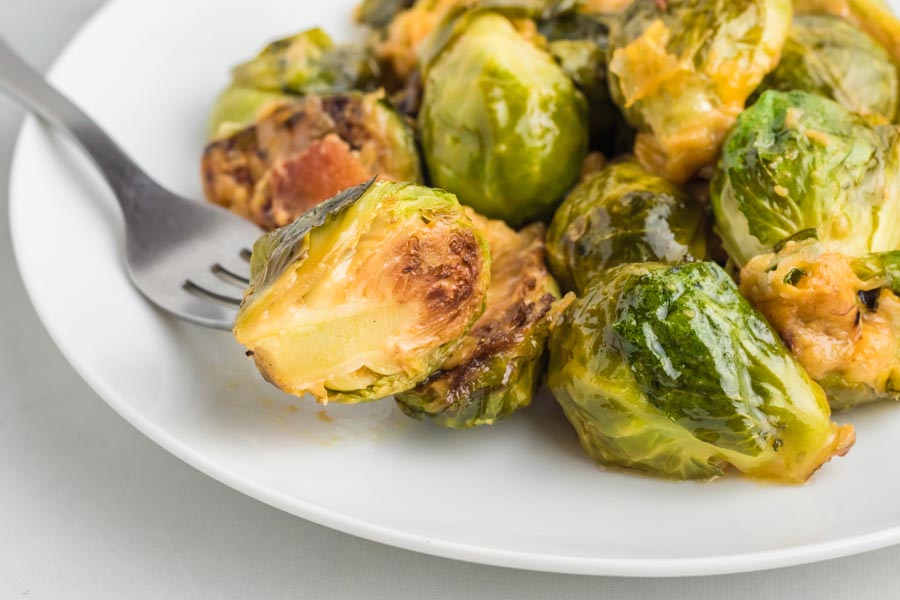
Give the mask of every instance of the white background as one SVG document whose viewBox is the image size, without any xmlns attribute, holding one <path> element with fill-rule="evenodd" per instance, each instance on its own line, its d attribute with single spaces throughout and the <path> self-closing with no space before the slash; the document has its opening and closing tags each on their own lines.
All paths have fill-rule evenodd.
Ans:
<svg viewBox="0 0 900 600">
<path fill-rule="evenodd" d="M 337 533 L 280 512 L 234 492 L 168 455 L 119 418 L 80 380 L 53 345 L 30 307 L 16 270 L 9 241 L 6 202 L 8 166 L 22 112 L 0 96 L 0 464 L 0 598 L 130 599 L 233 598 L 387 598 L 394 600 L 433 598 L 697 599 L 822 598 L 884 599 L 900 597 L 900 547 L 815 565 L 735 576 L 661 580 L 587 577 L 540 574 L 467 564 L 406 552 Z M 101 4 L 101 0 L 0 0 L 0 34 L 40 69 L 45 69 L 76 29 Z"/>
</svg>

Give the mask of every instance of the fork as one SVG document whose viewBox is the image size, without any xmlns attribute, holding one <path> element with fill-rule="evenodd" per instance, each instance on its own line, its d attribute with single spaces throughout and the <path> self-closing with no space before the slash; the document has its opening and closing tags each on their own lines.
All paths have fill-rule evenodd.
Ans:
<svg viewBox="0 0 900 600">
<path fill-rule="evenodd" d="M 248 280 L 250 251 L 254 241 L 262 232 L 253 224 L 218 206 L 185 199 L 165 189 L 139 168 L 108 135 L 79 108 L 46 82 L 40 74 L 31 68 L 0 38 L 0 85 L 29 110 L 57 128 L 66 131 L 90 157 L 113 191 L 124 216 L 125 230 L 125 268 L 131 283 L 151 302 L 180 319 L 208 327 L 230 330 Z"/>
</svg>

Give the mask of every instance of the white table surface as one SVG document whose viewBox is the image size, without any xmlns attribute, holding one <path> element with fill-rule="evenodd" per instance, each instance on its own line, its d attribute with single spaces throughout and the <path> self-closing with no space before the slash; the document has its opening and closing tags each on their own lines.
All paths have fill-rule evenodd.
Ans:
<svg viewBox="0 0 900 600">
<path fill-rule="evenodd" d="M 153 444 L 110 410 L 67 364 L 40 324 L 24 292 L 10 248 L 6 202 L 9 163 L 22 112 L 0 95 L 0 463 L 0 598 L 63 599 L 299 598 L 420 600 L 425 598 L 610 599 L 727 599 L 788 598 L 795 600 L 832 598 L 873 599 L 900 598 L 900 547 L 813 565 L 735 576 L 680 579 L 623 579 L 541 574 L 462 563 L 417 554 L 354 538 L 295 518 L 242 495 L 192 469 Z M 45 69 L 67 40 L 103 0 L 0 0 L 0 34 L 40 69 Z"/>
</svg>

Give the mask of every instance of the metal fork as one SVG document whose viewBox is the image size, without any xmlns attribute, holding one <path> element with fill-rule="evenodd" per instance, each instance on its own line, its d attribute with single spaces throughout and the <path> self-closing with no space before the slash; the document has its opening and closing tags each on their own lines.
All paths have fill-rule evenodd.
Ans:
<svg viewBox="0 0 900 600">
<path fill-rule="evenodd" d="M 27 65 L 0 38 L 0 88 L 6 89 L 28 109 L 56 127 L 69 133 L 90 157 L 114 192 L 124 216 L 126 240 L 125 265 L 130 280 L 147 299 L 177 317 L 200 325 L 230 330 L 244 289 L 248 283 L 250 248 L 261 232 L 257 227 L 224 209 L 207 203 L 187 200 L 164 189 L 138 167 L 105 132 L 80 109 L 49 85 L 41 75 Z"/>
</svg>

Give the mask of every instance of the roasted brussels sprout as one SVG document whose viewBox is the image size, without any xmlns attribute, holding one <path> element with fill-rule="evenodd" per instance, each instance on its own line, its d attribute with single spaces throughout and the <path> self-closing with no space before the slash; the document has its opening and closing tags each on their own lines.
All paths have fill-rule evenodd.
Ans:
<svg viewBox="0 0 900 600">
<path fill-rule="evenodd" d="M 900 23 L 888 4 L 883 0 L 794 0 L 795 11 L 799 14 L 832 14 L 846 19 L 867 33 L 889 52 L 895 63 L 900 63 Z"/>
<path fill-rule="evenodd" d="M 581 163 L 587 152 L 587 117 L 584 97 L 550 56 L 523 38 L 505 17 L 487 11 L 472 18 L 463 32 L 445 47 L 428 70 L 425 78 L 423 105 L 419 116 L 424 154 L 433 183 L 456 194 L 460 200 L 488 217 L 503 219 L 514 226 L 549 215 L 578 176 Z"/>
<path fill-rule="evenodd" d="M 794 20 L 778 66 L 764 80 L 758 92 L 770 89 L 785 91 L 798 90 L 817 94 L 835 100 L 852 111 L 863 114 L 876 113 L 892 119 L 897 111 L 898 97 L 897 70 L 885 50 L 863 32 L 845 20 L 830 15 L 798 15 Z"/>
<path fill-rule="evenodd" d="M 467 213 L 475 226 L 487 239 L 491 252 L 491 275 L 484 314 L 475 324 L 465 340 L 437 371 L 411 391 L 396 395 L 400 409 L 413 418 L 429 417 L 436 425 L 454 428 L 464 428 L 493 423 L 530 404 L 543 375 L 546 343 L 551 323 L 558 317 L 558 287 L 546 268 L 543 249 L 544 225 L 534 223 L 518 233 L 500 221 L 486 219 L 468 209 Z"/>
<path fill-rule="evenodd" d="M 630 123 L 639 129 L 634 153 L 644 167 L 679 183 L 684 182 L 700 168 L 714 162 L 726 134 L 744 107 L 745 101 L 777 63 L 787 35 L 792 13 L 791 0 L 636 0 L 621 14 L 621 20 L 611 36 L 612 56 L 609 67 L 610 87 L 613 99 L 624 112 Z"/>
<path fill-rule="evenodd" d="M 210 138 L 223 137 L 234 133 L 252 124 L 260 114 L 266 112 L 267 108 L 275 104 L 292 101 L 296 99 L 295 95 L 256 89 L 231 85 L 220 94 L 215 103 L 210 117 L 208 129 Z"/>
<path fill-rule="evenodd" d="M 862 117 L 823 97 L 802 92 L 767 92 L 741 115 L 725 144 L 719 166 L 711 187 L 712 201 L 718 231 L 731 258 L 740 266 L 756 255 L 766 253 L 778 242 L 802 230 L 815 228 L 819 238 L 832 249 L 853 256 L 900 248 L 900 162 L 897 127 L 875 119 Z"/>
<path fill-rule="evenodd" d="M 387 65 L 394 76 L 403 82 L 418 68 L 420 50 L 427 39 L 448 13 L 470 0 L 416 0 L 411 8 L 398 14 L 388 26 L 385 39 L 378 46 L 377 53 L 380 60 Z"/>
<path fill-rule="evenodd" d="M 775 253 L 758 256 L 751 260 L 741 272 L 741 291 L 767 318 L 809 374 L 825 388 L 833 408 L 845 408 L 880 399 L 900 399 L 900 300 L 895 293 L 900 264 L 900 252 L 870 255 L 862 258 L 852 258 L 843 254 L 827 251 L 820 241 L 811 240 L 787 242 Z"/>
<path fill-rule="evenodd" d="M 294 102 L 274 106 L 254 124 L 229 136 L 215 140 L 207 146 L 202 163 L 204 189 L 207 199 L 246 217 L 268 230 L 291 223 L 300 215 L 343 189 L 356 185 L 374 176 L 389 180 L 421 182 L 422 176 L 419 156 L 411 127 L 376 94 L 354 94 L 341 95 L 308 95 Z"/>
<path fill-rule="evenodd" d="M 397 14 L 413 5 L 415 0 L 363 0 L 356 13 L 356 17 L 359 22 L 375 28 L 385 28 Z"/>
<path fill-rule="evenodd" d="M 591 147 L 612 156 L 630 152 L 634 141 L 634 133 L 621 112 L 611 99 L 606 75 L 609 31 L 609 18 L 605 16 L 566 12 L 558 16 L 540 21 L 538 26 L 540 34 L 548 40 L 547 49 L 586 97 L 588 105 Z"/>
<path fill-rule="evenodd" d="M 234 68 L 231 73 L 234 84 L 255 89 L 303 94 L 310 93 L 318 94 L 357 91 L 372 91 L 378 87 L 379 68 L 373 53 L 363 45 L 344 44 L 337 46 L 323 30 L 316 28 L 272 42 L 255 58 Z"/>
<path fill-rule="evenodd" d="M 484 237 L 473 225 L 452 194 L 413 184 L 372 181 L 341 193 L 288 226 L 265 235 L 254 245 L 251 267 L 251 282 L 235 322 L 234 335 L 248 349 L 265 378 L 283 391 L 298 395 L 309 393 L 322 402 L 358 403 L 409 390 L 437 369 L 460 344 L 483 311 L 490 274 L 490 252 Z"/>
<path fill-rule="evenodd" d="M 729 275 L 714 263 L 705 262 L 673 267 L 650 264 L 626 264 L 601 273 L 566 311 L 561 322 L 551 334 L 549 384 L 589 455 L 602 464 L 633 469 L 671 479 L 709 479 L 723 474 L 730 465 L 748 476 L 785 482 L 802 482 L 831 457 L 844 454 L 854 442 L 853 427 L 833 425 L 825 394 L 789 353 L 765 320 L 742 298 Z"/>
<path fill-rule="evenodd" d="M 658 262 L 675 265 L 684 262 L 707 259 L 706 238 L 708 226 L 704 209 L 684 192 L 664 178 L 651 174 L 634 162 L 623 162 L 610 165 L 590 175 L 573 190 L 555 213 L 547 238 L 548 261 L 552 271 L 565 289 L 581 292 L 596 275 L 614 266 L 625 263 Z"/>
</svg>

